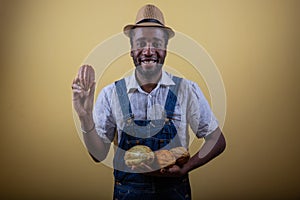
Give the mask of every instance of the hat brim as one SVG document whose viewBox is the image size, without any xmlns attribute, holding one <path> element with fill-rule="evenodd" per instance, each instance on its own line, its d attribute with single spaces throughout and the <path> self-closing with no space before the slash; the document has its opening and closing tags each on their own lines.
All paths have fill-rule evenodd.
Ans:
<svg viewBox="0 0 300 200">
<path fill-rule="evenodd" d="M 128 25 L 123 28 L 123 31 L 126 36 L 130 37 L 130 30 L 138 27 L 156 27 L 165 29 L 168 33 L 170 39 L 171 38 L 175 35 L 174 31 L 170 28 L 165 26 L 160 25 L 156 23 L 148 22 L 149 23 L 138 24 L 134 24 Z"/>
</svg>

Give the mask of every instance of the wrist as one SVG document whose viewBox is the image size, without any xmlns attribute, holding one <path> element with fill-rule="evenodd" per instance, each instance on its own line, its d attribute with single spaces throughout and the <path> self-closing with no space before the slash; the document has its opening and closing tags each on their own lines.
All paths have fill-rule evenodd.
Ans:
<svg viewBox="0 0 300 200">
<path fill-rule="evenodd" d="M 93 126 L 89 129 L 85 129 L 81 128 L 82 133 L 87 134 L 91 133 L 95 128 L 95 123 L 93 123 Z"/>
<path fill-rule="evenodd" d="M 181 166 L 181 168 L 184 173 L 184 174 L 188 174 L 192 169 L 192 167 L 190 161 L 190 159 L 188 162 Z"/>
<path fill-rule="evenodd" d="M 83 123 L 90 122 L 88 121 L 93 121 L 93 117 L 92 114 L 87 114 L 89 113 L 79 116 L 79 120 Z"/>
<path fill-rule="evenodd" d="M 190 170 L 190 169 L 187 165 L 187 164 L 183 165 L 182 168 L 183 174 L 188 174 Z"/>
<path fill-rule="evenodd" d="M 95 126 L 92 115 L 85 115 L 80 117 L 79 117 L 81 124 L 81 128 L 82 132 L 88 132 L 92 131 L 92 128 L 93 130 Z"/>
</svg>

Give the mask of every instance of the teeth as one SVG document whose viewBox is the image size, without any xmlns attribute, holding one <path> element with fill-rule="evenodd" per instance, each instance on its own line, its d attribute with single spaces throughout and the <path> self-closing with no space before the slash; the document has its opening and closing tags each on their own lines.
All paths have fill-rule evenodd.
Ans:
<svg viewBox="0 0 300 200">
<path fill-rule="evenodd" d="M 152 64 L 157 62 L 153 60 L 145 60 L 141 62 L 145 64 L 150 64 L 151 63 Z"/>
</svg>

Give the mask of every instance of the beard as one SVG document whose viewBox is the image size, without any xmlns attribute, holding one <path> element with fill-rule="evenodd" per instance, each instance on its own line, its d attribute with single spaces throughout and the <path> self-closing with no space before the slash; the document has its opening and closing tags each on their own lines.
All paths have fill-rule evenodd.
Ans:
<svg viewBox="0 0 300 200">
<path fill-rule="evenodd" d="M 142 65 L 136 65 L 136 69 L 139 74 L 143 76 L 146 80 L 150 80 L 158 76 L 158 74 L 159 76 L 162 69 L 163 64 L 157 63 L 156 62 L 156 66 L 154 66 L 149 69 L 146 68 L 141 66 Z"/>
<path fill-rule="evenodd" d="M 136 68 L 136 72 L 139 76 L 145 80 L 151 81 L 159 79 L 158 78 L 158 76 L 161 76 L 161 71 L 165 60 L 166 54 L 166 50 L 164 49 L 155 49 L 150 53 L 152 54 L 144 54 L 142 50 L 131 50 L 131 56 L 133 60 L 133 62 Z"/>
</svg>

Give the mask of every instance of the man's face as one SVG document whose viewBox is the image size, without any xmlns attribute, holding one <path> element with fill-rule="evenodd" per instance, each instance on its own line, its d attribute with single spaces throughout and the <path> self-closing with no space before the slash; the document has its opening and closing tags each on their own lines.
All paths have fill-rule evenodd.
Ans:
<svg viewBox="0 0 300 200">
<path fill-rule="evenodd" d="M 160 71 L 164 63 L 166 55 L 166 49 L 167 41 L 165 33 L 161 28 L 149 27 L 140 27 L 134 29 L 131 35 L 131 44 L 132 42 L 131 51 L 131 55 L 136 68 L 140 74 L 146 76 L 150 76 L 157 75 Z"/>
</svg>

